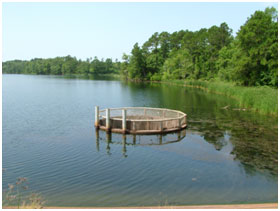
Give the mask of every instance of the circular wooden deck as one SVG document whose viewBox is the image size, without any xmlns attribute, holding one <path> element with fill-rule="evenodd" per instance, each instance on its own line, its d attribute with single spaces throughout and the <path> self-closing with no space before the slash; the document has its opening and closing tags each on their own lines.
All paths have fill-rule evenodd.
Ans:
<svg viewBox="0 0 280 211">
<path fill-rule="evenodd" d="M 120 133 L 137 134 L 159 134 L 172 132 L 181 130 L 187 127 L 187 115 L 180 111 L 168 109 L 159 108 L 139 107 L 112 108 L 105 109 L 99 111 L 99 107 L 96 107 L 95 112 L 95 126 L 100 129 L 112 132 Z"/>
</svg>

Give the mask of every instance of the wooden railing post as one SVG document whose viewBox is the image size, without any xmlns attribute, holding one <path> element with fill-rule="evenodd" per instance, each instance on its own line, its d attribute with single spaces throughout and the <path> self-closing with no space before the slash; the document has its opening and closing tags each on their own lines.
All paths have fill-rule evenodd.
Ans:
<svg viewBox="0 0 280 211">
<path fill-rule="evenodd" d="M 178 119 L 179 128 L 181 128 L 181 118 Z"/>
<path fill-rule="evenodd" d="M 106 109 L 106 130 L 110 130 L 110 126 L 111 128 L 110 123 L 110 109 Z"/>
<path fill-rule="evenodd" d="M 132 121 L 132 130 L 135 131 L 136 130 L 135 121 Z"/>
<path fill-rule="evenodd" d="M 122 127 L 123 133 L 126 133 L 126 109 L 123 109 L 122 112 Z"/>
<path fill-rule="evenodd" d="M 95 106 L 95 127 L 97 127 L 98 129 L 99 125 L 99 106 Z"/>
<path fill-rule="evenodd" d="M 163 121 L 160 121 L 160 131 L 164 130 L 163 129 Z"/>
</svg>

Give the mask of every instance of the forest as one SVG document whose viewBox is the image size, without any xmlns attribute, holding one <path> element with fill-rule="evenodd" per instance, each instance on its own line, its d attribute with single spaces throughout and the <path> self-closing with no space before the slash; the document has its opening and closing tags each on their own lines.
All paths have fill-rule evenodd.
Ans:
<svg viewBox="0 0 280 211">
<path fill-rule="evenodd" d="M 63 57 L 59 57 L 47 59 L 37 58 L 27 61 L 16 60 L 4 62 L 2 63 L 2 67 L 3 73 L 18 74 L 27 74 L 50 75 L 61 75 L 82 74 L 105 74 L 120 73 L 121 62 L 116 59 L 114 63 L 111 58 L 105 59 L 107 60 L 102 59 L 100 60 L 96 57 L 92 58 L 88 58 L 86 61 L 78 60 L 74 57 L 69 56 Z"/>
<path fill-rule="evenodd" d="M 265 86 L 278 87 L 278 14 L 277 9 L 273 8 L 267 8 L 263 11 L 257 11 L 249 17 L 245 23 L 240 28 L 235 37 L 233 35 L 232 30 L 226 23 L 222 23 L 218 26 L 213 26 L 209 28 L 203 28 L 197 31 L 182 30 L 171 33 L 165 32 L 155 32 L 141 47 L 137 42 L 133 47 L 130 54 L 123 54 L 121 62 L 117 60 L 114 61 L 110 58 L 100 60 L 96 57 L 87 59 L 83 61 L 70 56 L 45 59 L 36 58 L 29 61 L 25 61 L 17 60 L 2 62 L 2 73 L 25 74 L 50 74 L 57 75 L 80 74 L 118 74 L 127 79 L 139 81 L 145 80 L 150 81 L 183 80 L 216 80 L 220 81 L 231 82 L 237 85 L 248 86 Z"/>
</svg>

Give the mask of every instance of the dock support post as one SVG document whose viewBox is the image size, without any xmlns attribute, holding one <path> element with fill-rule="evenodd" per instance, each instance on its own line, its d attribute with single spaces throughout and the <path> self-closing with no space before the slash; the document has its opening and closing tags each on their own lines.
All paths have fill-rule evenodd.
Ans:
<svg viewBox="0 0 280 211">
<path fill-rule="evenodd" d="M 181 128 L 181 120 L 183 119 L 179 118 L 178 120 L 179 128 Z"/>
<path fill-rule="evenodd" d="M 106 109 L 106 130 L 109 131 L 110 129 L 110 109 Z"/>
<path fill-rule="evenodd" d="M 161 133 L 159 136 L 159 145 L 162 145 L 162 139 L 163 137 Z"/>
<path fill-rule="evenodd" d="M 123 133 L 126 133 L 126 109 L 123 109 L 122 112 L 122 127 Z"/>
<path fill-rule="evenodd" d="M 180 130 L 177 134 L 178 136 L 178 140 L 182 139 L 181 138 L 181 132 Z"/>
<path fill-rule="evenodd" d="M 95 127 L 98 128 L 99 128 L 99 106 L 95 106 Z"/>
<path fill-rule="evenodd" d="M 99 129 L 96 129 L 95 133 L 96 131 L 96 148 L 99 153 Z"/>
<path fill-rule="evenodd" d="M 186 136 L 186 130 L 182 130 L 181 133 L 183 137 Z"/>
<path fill-rule="evenodd" d="M 137 135 L 133 134 L 133 145 L 137 144 L 136 143 L 136 136 Z"/>
</svg>

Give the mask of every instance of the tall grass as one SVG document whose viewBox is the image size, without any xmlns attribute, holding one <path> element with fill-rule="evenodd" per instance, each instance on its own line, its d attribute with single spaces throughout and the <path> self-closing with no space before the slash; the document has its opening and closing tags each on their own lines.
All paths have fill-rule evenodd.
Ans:
<svg viewBox="0 0 280 211">
<path fill-rule="evenodd" d="M 27 178 L 23 177 L 19 177 L 21 178 L 18 178 L 15 184 L 8 184 L 8 190 L 4 190 L 2 194 L 3 194 L 2 201 L 2 207 L 7 208 L 29 209 L 34 209 L 43 208 L 43 206 L 44 202 L 42 197 L 37 193 L 31 193 L 31 195 L 24 194 L 24 192 L 28 190 L 27 182 Z"/>
<path fill-rule="evenodd" d="M 220 94 L 236 99 L 239 103 L 241 109 L 245 108 L 265 114 L 269 114 L 277 117 L 278 111 L 278 89 L 265 86 L 259 87 L 250 87 L 238 86 L 231 83 L 225 82 L 213 81 L 191 80 L 183 81 L 185 80 L 175 80 L 173 81 L 169 81 L 168 83 L 199 88 L 204 90 L 208 92 Z"/>
</svg>

